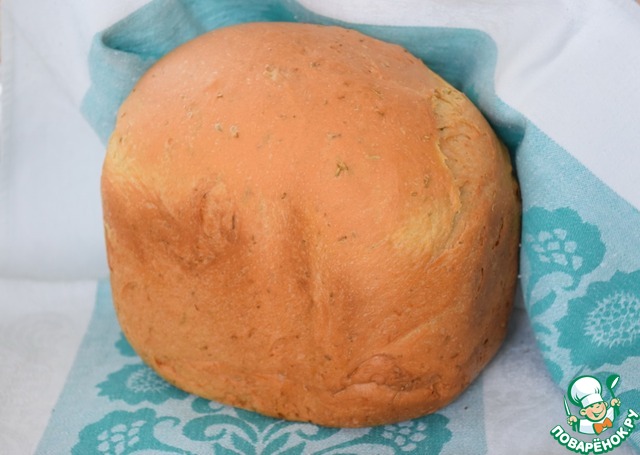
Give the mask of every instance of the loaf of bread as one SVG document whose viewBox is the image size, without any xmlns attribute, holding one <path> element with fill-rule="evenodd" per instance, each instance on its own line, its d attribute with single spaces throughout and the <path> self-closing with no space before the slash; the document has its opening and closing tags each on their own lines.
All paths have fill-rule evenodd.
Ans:
<svg viewBox="0 0 640 455">
<path fill-rule="evenodd" d="M 351 427 L 385 424 L 431 413 L 451 402 L 469 385 L 497 351 L 504 337 L 516 284 L 520 220 L 519 194 L 507 151 L 473 103 L 402 48 L 341 27 L 286 23 L 254 23 L 228 27 L 205 34 L 167 54 L 142 77 L 119 111 L 104 163 L 102 185 L 105 231 L 114 304 L 123 332 L 144 361 L 169 383 L 200 396 L 272 416 L 330 426 Z"/>
</svg>

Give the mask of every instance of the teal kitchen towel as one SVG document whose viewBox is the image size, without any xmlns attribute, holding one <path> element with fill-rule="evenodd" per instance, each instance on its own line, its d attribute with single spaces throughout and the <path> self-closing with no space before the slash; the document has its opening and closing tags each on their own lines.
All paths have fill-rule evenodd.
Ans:
<svg viewBox="0 0 640 455">
<path fill-rule="evenodd" d="M 633 412 L 640 411 L 640 219 L 640 212 L 526 117 L 496 97 L 493 78 L 500 51 L 490 36 L 481 31 L 465 28 L 368 25 L 340 22 L 311 12 L 295 3 L 285 1 L 155 0 L 96 36 L 88 63 L 93 83 L 83 102 L 84 114 L 105 143 L 115 123 L 116 111 L 139 77 L 158 59 L 178 45 L 210 29 L 248 21 L 300 21 L 347 26 L 384 40 L 401 44 L 464 93 L 481 109 L 510 151 L 516 167 L 523 199 L 523 224 L 521 258 L 521 285 L 528 316 L 550 376 L 567 398 L 566 412 L 586 422 L 588 401 L 571 387 L 579 377 L 593 377 L 601 388 L 592 392 L 617 411 L 612 428 L 595 439 L 567 422 L 557 422 L 559 428 L 548 435 L 570 450 L 612 449 L 623 443 L 640 448 L 640 434 L 630 426 L 615 439 L 612 435 L 627 422 L 634 424 Z M 482 419 L 486 408 L 478 392 L 480 379 L 456 402 L 436 414 L 400 424 L 359 430 L 336 430 L 274 420 L 189 396 L 163 383 L 136 358 L 120 335 L 112 312 L 107 286 L 103 283 L 91 327 L 39 451 L 48 454 L 47 448 L 64 434 L 64 447 L 74 447 L 74 453 L 132 453 L 145 448 L 156 453 L 377 453 L 485 453 Z M 87 412 L 81 416 L 73 411 L 74 397 L 82 395 Z M 82 370 L 97 356 L 101 359 L 100 368 Z"/>
</svg>

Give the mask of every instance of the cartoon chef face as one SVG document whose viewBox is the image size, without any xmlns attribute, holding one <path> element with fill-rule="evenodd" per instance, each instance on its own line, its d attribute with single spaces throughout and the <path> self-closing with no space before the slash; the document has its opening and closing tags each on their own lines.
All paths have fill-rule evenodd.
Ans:
<svg viewBox="0 0 640 455">
<path fill-rule="evenodd" d="M 607 409 L 607 404 L 601 395 L 602 387 L 599 381 L 595 378 L 591 376 L 583 376 L 576 379 L 570 387 L 570 393 L 572 401 L 577 405 L 581 407 L 580 415 L 592 421 L 597 422 L 601 420 L 605 417 Z"/>
<path fill-rule="evenodd" d="M 591 404 L 585 407 L 580 410 L 580 415 L 594 422 L 597 422 L 601 420 L 605 417 L 607 409 L 607 403 L 603 401 Z"/>
<path fill-rule="evenodd" d="M 573 416 L 565 399 L 565 409 L 567 416 L 567 423 L 572 426 L 573 430 L 585 434 L 599 434 L 605 431 L 609 428 L 613 428 L 613 423 L 619 411 L 620 399 L 613 397 L 609 403 L 605 401 L 602 396 L 602 387 L 599 381 L 595 378 L 591 376 L 582 376 L 575 379 L 570 383 L 568 393 L 570 399 L 574 404 L 580 408 L 579 414 L 582 418 Z"/>
</svg>

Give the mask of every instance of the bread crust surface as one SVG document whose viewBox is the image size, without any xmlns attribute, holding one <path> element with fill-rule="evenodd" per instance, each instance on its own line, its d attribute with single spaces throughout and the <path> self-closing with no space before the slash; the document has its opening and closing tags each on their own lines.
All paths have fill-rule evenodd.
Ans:
<svg viewBox="0 0 640 455">
<path fill-rule="evenodd" d="M 169 382 L 196 395 L 277 417 L 339 427 L 370 426 L 400 421 L 436 411 L 458 397 L 493 356 L 504 338 L 516 285 L 520 219 L 519 195 L 507 153 L 479 111 L 461 94 L 404 49 L 340 27 L 284 23 L 255 23 L 228 27 L 204 34 L 165 56 L 144 75 L 120 109 L 103 168 L 102 185 L 105 232 L 115 308 L 124 333 L 143 360 Z"/>
</svg>

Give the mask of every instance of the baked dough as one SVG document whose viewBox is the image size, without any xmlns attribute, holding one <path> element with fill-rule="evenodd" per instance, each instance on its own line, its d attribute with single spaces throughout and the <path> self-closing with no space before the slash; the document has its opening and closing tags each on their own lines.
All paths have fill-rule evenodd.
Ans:
<svg viewBox="0 0 640 455">
<path fill-rule="evenodd" d="M 168 382 L 199 396 L 273 416 L 330 426 L 351 427 L 385 424 L 431 413 L 451 402 L 470 384 L 499 348 L 505 334 L 516 282 L 520 219 L 519 193 L 507 152 L 473 103 L 402 48 L 341 27 L 287 23 L 253 23 L 219 29 L 196 38 L 160 59 L 141 79 L 121 107 L 105 159 L 102 180 L 105 231 L 114 303 L 123 332 L 144 361 Z"/>
</svg>

